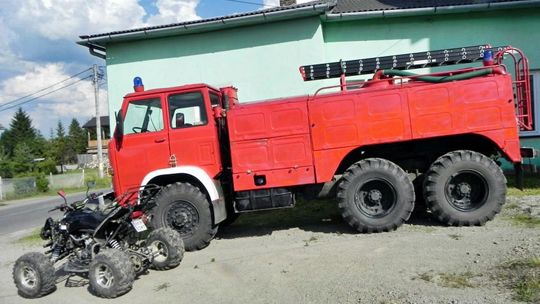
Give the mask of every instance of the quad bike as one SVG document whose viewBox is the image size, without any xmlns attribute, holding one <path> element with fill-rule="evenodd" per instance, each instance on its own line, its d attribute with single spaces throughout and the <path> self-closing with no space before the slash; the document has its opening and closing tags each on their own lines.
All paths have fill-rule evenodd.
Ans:
<svg viewBox="0 0 540 304">
<path fill-rule="evenodd" d="M 49 211 L 61 210 L 64 214 L 63 218 L 58 220 L 47 218 L 40 234 L 42 239 L 48 241 L 44 246 L 49 248 L 45 253 L 33 252 L 25 254 L 16 261 L 13 271 L 13 278 L 20 295 L 27 298 L 37 298 L 50 293 L 56 289 L 57 270 L 61 270 L 69 275 L 87 276 L 91 290 L 95 295 L 106 298 L 115 298 L 129 291 L 136 276 L 146 272 L 149 267 L 159 270 L 171 269 L 179 265 L 184 255 L 184 244 L 178 232 L 169 228 L 160 228 L 150 232 L 147 226 L 150 221 L 149 211 L 156 205 L 153 198 L 161 188 L 157 186 L 147 186 L 143 189 L 132 189 L 115 199 L 112 194 L 102 195 L 90 194 L 82 201 L 68 204 L 64 192 L 59 190 L 59 195 L 64 199 L 64 203 Z"/>
</svg>

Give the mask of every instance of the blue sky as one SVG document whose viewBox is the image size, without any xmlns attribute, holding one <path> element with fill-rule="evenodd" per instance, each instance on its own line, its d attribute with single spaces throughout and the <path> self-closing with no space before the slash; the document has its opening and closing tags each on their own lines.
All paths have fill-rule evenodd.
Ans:
<svg viewBox="0 0 540 304">
<path fill-rule="evenodd" d="M 87 49 L 76 44 L 79 35 L 91 34 L 207 18 L 256 10 L 263 8 L 279 5 L 279 0 L 239 0 L 255 4 L 240 3 L 233 0 L 20 0 L 16 1 L 2 1 L 0 12 L 0 124 L 8 127 L 18 104 L 53 90 L 57 91 L 21 105 L 22 109 L 28 112 L 35 126 L 47 138 L 60 119 L 66 125 L 75 117 L 82 124 L 95 114 L 93 91 L 90 81 L 82 79 L 90 75 L 89 70 L 67 81 L 61 82 L 75 74 L 87 70 L 92 64 L 105 65 L 105 61 L 90 55 Z M 104 80 L 100 90 L 100 105 L 102 114 L 107 114 L 107 90 Z M 27 98 L 19 99 L 56 83 L 58 84 Z"/>
</svg>

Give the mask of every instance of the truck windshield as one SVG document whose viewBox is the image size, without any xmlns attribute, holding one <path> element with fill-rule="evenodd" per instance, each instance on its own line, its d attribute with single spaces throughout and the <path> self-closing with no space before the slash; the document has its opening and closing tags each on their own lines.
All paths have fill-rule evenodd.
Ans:
<svg viewBox="0 0 540 304">
<path fill-rule="evenodd" d="M 163 118 L 161 104 L 159 97 L 158 98 L 140 100 L 129 102 L 124 121 L 124 134 L 126 135 L 135 133 L 154 132 L 163 130 Z"/>
</svg>

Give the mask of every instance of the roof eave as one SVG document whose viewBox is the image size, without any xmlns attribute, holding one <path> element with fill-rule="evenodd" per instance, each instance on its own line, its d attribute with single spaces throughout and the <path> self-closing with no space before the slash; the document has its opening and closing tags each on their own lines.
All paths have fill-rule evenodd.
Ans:
<svg viewBox="0 0 540 304">
<path fill-rule="evenodd" d="M 325 3 L 323 4 L 316 4 L 292 10 L 287 10 L 270 12 L 247 16 L 242 16 L 234 18 L 214 20 L 207 22 L 180 25 L 176 26 L 156 29 L 142 29 L 138 31 L 127 33 L 112 34 L 105 36 L 81 40 L 76 43 L 87 47 L 91 50 L 96 47 L 102 48 L 104 51 L 107 44 L 115 42 L 128 41 L 152 38 L 156 38 L 173 35 L 184 35 L 193 33 L 210 31 L 249 25 L 266 23 L 304 17 L 321 15 L 331 8 L 331 3 Z"/>
<path fill-rule="evenodd" d="M 464 5 L 432 7 L 405 9 L 394 9 L 373 11 L 361 12 L 339 13 L 333 13 L 329 12 L 322 17 L 326 22 L 331 22 L 353 20 L 374 19 L 381 18 L 404 17 L 428 15 L 460 13 L 480 11 L 484 11 L 521 8 L 538 7 L 540 6 L 540 0 L 526 0 L 522 1 L 488 3 Z"/>
</svg>

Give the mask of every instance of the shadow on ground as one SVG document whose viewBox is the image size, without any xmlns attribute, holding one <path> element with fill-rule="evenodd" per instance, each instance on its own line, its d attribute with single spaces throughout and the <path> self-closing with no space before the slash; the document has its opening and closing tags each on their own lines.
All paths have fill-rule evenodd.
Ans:
<svg viewBox="0 0 540 304">
<path fill-rule="evenodd" d="M 318 233 L 351 234 L 359 233 L 345 222 L 341 216 L 336 202 L 330 199 L 320 199 L 307 201 L 300 198 L 295 207 L 291 208 L 267 211 L 263 211 L 241 214 L 237 220 L 232 224 L 224 227 L 220 227 L 217 238 L 224 239 L 232 239 L 236 238 L 269 235 L 274 231 L 285 230 L 296 228 L 306 231 Z M 419 202 L 416 206 L 407 224 L 427 226 L 442 226 L 440 223 L 433 219 L 426 209 L 423 203 Z"/>
</svg>

